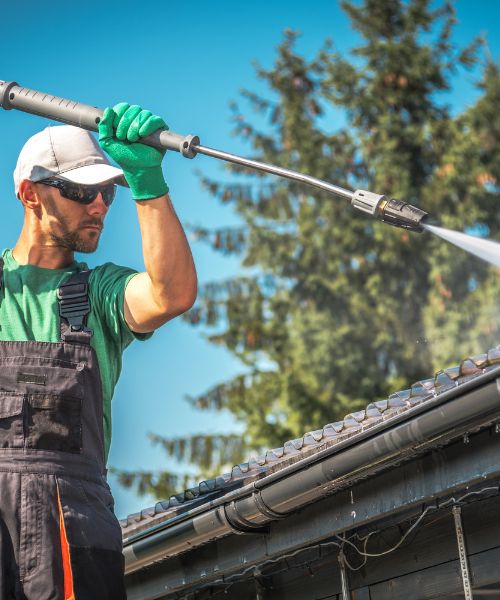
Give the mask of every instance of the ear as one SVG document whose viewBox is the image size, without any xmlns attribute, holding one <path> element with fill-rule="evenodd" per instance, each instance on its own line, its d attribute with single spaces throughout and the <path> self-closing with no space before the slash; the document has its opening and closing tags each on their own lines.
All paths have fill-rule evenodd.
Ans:
<svg viewBox="0 0 500 600">
<path fill-rule="evenodd" d="M 26 180 L 21 181 L 18 192 L 18 196 L 21 202 L 26 209 L 32 210 L 36 212 L 40 210 L 41 206 L 41 200 L 37 186 L 34 182 L 26 179 Z"/>
</svg>

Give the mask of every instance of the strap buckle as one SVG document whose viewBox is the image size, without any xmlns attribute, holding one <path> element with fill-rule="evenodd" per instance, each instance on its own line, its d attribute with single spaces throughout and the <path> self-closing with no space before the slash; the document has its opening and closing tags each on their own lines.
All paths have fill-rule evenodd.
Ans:
<svg viewBox="0 0 500 600">
<path fill-rule="evenodd" d="M 67 321 L 72 332 L 81 332 L 79 331 L 92 332 L 85 327 L 85 319 L 90 311 L 90 304 L 88 298 L 88 283 L 68 283 L 60 286 L 57 291 L 57 295 L 59 302 L 59 315 Z"/>
</svg>

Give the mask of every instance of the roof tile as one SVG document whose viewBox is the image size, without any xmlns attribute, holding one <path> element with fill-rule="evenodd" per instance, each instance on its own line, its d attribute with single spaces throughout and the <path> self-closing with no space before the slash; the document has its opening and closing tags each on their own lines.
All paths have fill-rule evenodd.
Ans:
<svg viewBox="0 0 500 600">
<path fill-rule="evenodd" d="M 476 365 L 469 357 L 461 362 L 460 367 L 460 377 L 468 377 L 479 374 L 482 370 L 478 367 Z"/>
<path fill-rule="evenodd" d="M 441 393 L 456 386 L 457 384 L 455 380 L 447 373 L 444 371 L 440 371 L 436 374 L 434 386 L 437 395 L 438 394 Z"/>
</svg>

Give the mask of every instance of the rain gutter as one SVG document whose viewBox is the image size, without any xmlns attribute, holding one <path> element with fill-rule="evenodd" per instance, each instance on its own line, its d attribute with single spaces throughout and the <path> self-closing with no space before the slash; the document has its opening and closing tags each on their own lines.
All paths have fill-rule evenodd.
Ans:
<svg viewBox="0 0 500 600">
<path fill-rule="evenodd" d="M 132 573 L 150 564 L 231 534 L 265 533 L 268 524 L 363 478 L 433 447 L 440 445 L 500 418 L 500 366 L 487 372 L 399 414 L 258 480 L 154 526 L 124 540 L 125 573 Z"/>
</svg>

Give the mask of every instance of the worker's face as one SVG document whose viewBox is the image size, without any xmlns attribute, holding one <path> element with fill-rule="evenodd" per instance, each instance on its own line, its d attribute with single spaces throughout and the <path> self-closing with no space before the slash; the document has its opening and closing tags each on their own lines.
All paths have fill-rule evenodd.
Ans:
<svg viewBox="0 0 500 600">
<path fill-rule="evenodd" d="M 42 218 L 44 230 L 54 245 L 76 252 L 90 253 L 96 250 L 104 224 L 104 219 L 108 211 L 100 192 L 92 203 L 85 205 L 63 197 L 58 189 L 38 184 L 43 207 Z"/>
</svg>

